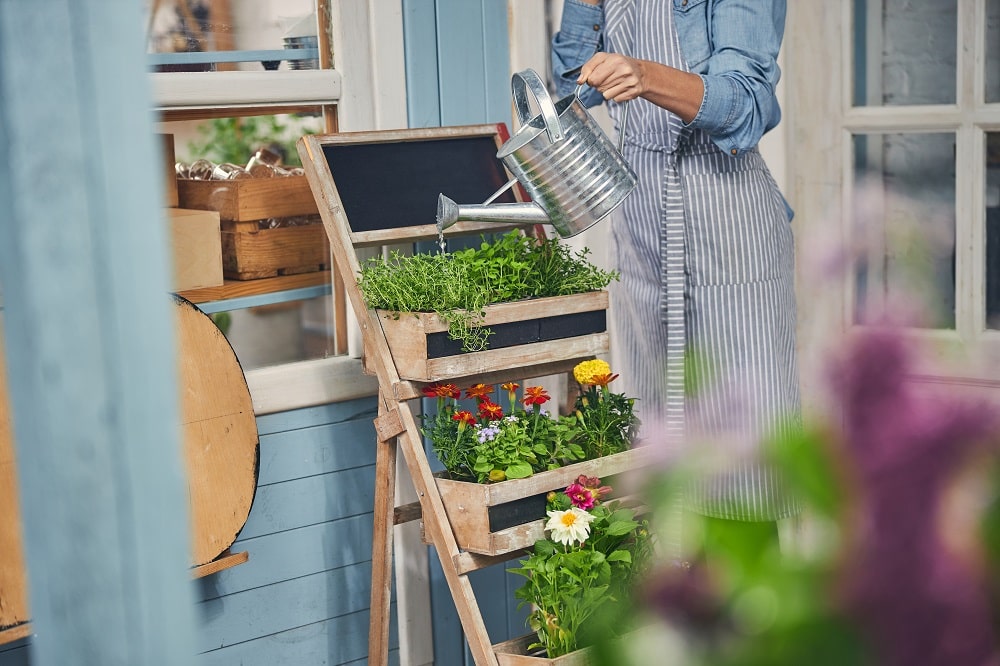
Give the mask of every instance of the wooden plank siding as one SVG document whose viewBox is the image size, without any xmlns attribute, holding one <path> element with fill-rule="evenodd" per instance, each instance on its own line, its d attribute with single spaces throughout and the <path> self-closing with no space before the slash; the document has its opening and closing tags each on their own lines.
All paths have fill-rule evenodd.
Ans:
<svg viewBox="0 0 1000 666">
<path fill-rule="evenodd" d="M 366 663 L 373 516 L 375 437 L 373 419 L 377 412 L 375 398 L 366 398 L 262 416 L 257 419 L 260 442 L 260 462 L 257 490 L 248 519 L 231 550 L 249 552 L 249 562 L 195 581 L 198 601 L 198 629 L 195 646 L 200 666 L 346 665 Z M 0 666 L 30 666 L 29 639 L 0 647 Z M 390 663 L 398 663 L 394 603 Z"/>
<path fill-rule="evenodd" d="M 371 537 L 373 520 L 375 435 L 372 420 L 377 413 L 374 397 L 258 417 L 260 464 L 257 494 L 246 524 L 232 548 L 249 552 L 249 562 L 199 581 L 202 622 L 196 649 L 201 653 L 198 663 L 210 666 L 289 663 L 302 664 L 347 664 L 367 659 L 368 609 L 371 572 Z M 394 659 L 398 659 L 393 628 Z"/>
</svg>

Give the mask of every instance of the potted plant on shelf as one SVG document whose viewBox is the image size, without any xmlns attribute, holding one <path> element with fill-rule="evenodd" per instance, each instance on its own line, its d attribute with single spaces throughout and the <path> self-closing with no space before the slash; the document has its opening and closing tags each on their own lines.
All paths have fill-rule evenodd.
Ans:
<svg viewBox="0 0 1000 666">
<path fill-rule="evenodd" d="M 401 378 L 427 382 L 533 365 L 555 360 L 585 358 L 608 350 L 606 315 L 608 300 L 605 288 L 619 273 L 600 270 L 587 260 L 588 249 L 576 253 L 556 239 L 534 238 L 513 230 L 475 247 L 444 253 L 392 254 L 386 259 L 375 257 L 362 264 L 357 282 L 367 306 L 376 310 Z"/>
<path fill-rule="evenodd" d="M 623 616 L 612 607 L 627 603 L 636 580 L 645 573 L 651 562 L 653 547 L 647 523 L 636 519 L 636 511 L 616 500 L 604 504 L 603 497 L 612 490 L 595 477 L 581 476 L 562 492 L 549 494 L 545 537 L 536 542 L 532 554 L 509 572 L 525 577 L 525 583 L 514 593 L 521 603 L 531 607 L 527 622 L 535 634 L 495 646 L 500 665 L 537 663 L 563 666 L 586 663 L 586 648 L 599 639 L 613 638 L 629 627 L 611 626 L 605 621 L 610 617 Z"/>
<path fill-rule="evenodd" d="M 607 363 L 594 359 L 577 364 L 575 375 L 582 383 L 573 414 L 561 415 L 546 411 L 543 406 L 551 399 L 541 386 L 525 386 L 520 403 L 517 398 L 518 384 L 509 381 L 500 387 L 506 394 L 506 408 L 493 401 L 494 386 L 479 383 L 463 390 L 451 383 L 436 383 L 424 386 L 424 395 L 436 400 L 436 411 L 421 415 L 422 431 L 446 470 L 437 475 L 437 484 L 460 549 L 491 556 L 529 547 L 542 536 L 547 493 L 566 486 L 580 476 L 606 476 L 623 473 L 641 464 L 645 451 L 631 448 L 639 424 L 633 412 L 634 400 L 611 391 L 607 385 L 615 379 Z M 463 396 L 476 402 L 465 409 L 460 402 Z"/>
</svg>

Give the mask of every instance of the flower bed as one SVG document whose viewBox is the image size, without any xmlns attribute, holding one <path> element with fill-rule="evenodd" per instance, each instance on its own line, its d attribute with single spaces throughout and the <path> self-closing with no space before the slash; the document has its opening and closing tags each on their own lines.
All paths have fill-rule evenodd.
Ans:
<svg viewBox="0 0 1000 666">
<path fill-rule="evenodd" d="M 633 414 L 634 401 L 607 388 L 616 377 L 604 361 L 590 360 L 578 364 L 574 374 L 582 387 L 572 415 L 553 415 L 542 408 L 551 399 L 541 386 L 525 386 L 520 402 L 516 394 L 521 387 L 513 381 L 499 386 L 505 397 L 506 409 L 493 400 L 494 386 L 479 383 L 464 390 L 464 398 L 475 401 L 475 408 L 462 409 L 463 391 L 453 384 L 430 384 L 423 389 L 426 396 L 437 399 L 436 412 L 422 415 L 423 432 L 446 469 L 436 480 L 460 549 L 493 556 L 530 546 L 542 537 L 547 494 L 565 487 L 579 477 L 617 475 L 644 464 L 646 450 L 630 448 L 638 423 Z"/>
</svg>

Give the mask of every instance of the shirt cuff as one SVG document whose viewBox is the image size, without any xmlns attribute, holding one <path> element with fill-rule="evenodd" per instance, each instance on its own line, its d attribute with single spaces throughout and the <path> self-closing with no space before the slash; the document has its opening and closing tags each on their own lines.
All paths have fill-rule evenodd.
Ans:
<svg viewBox="0 0 1000 666">
<path fill-rule="evenodd" d="M 738 91 L 736 82 L 727 77 L 711 76 L 700 74 L 703 84 L 703 97 L 701 105 L 695 117 L 687 126 L 705 131 L 713 136 L 728 135 L 737 110 L 737 99 Z M 733 155 L 739 155 L 741 151 L 735 141 L 726 141 L 729 145 L 719 145 Z"/>
</svg>

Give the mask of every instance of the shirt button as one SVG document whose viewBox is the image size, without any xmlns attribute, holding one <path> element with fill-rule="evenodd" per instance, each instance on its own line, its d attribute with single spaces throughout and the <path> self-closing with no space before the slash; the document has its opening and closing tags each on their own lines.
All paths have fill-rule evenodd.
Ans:
<svg viewBox="0 0 1000 666">
<path fill-rule="evenodd" d="M 732 148 L 730 152 L 732 155 L 736 155 L 738 154 L 738 150 L 736 148 Z"/>
<path fill-rule="evenodd" d="M 688 0 L 682 0 L 681 5 L 682 6 L 687 6 L 688 2 Z"/>
<path fill-rule="evenodd" d="M 601 27 L 599 24 L 594 24 L 593 26 L 593 30 L 596 31 L 600 31 Z"/>
</svg>

